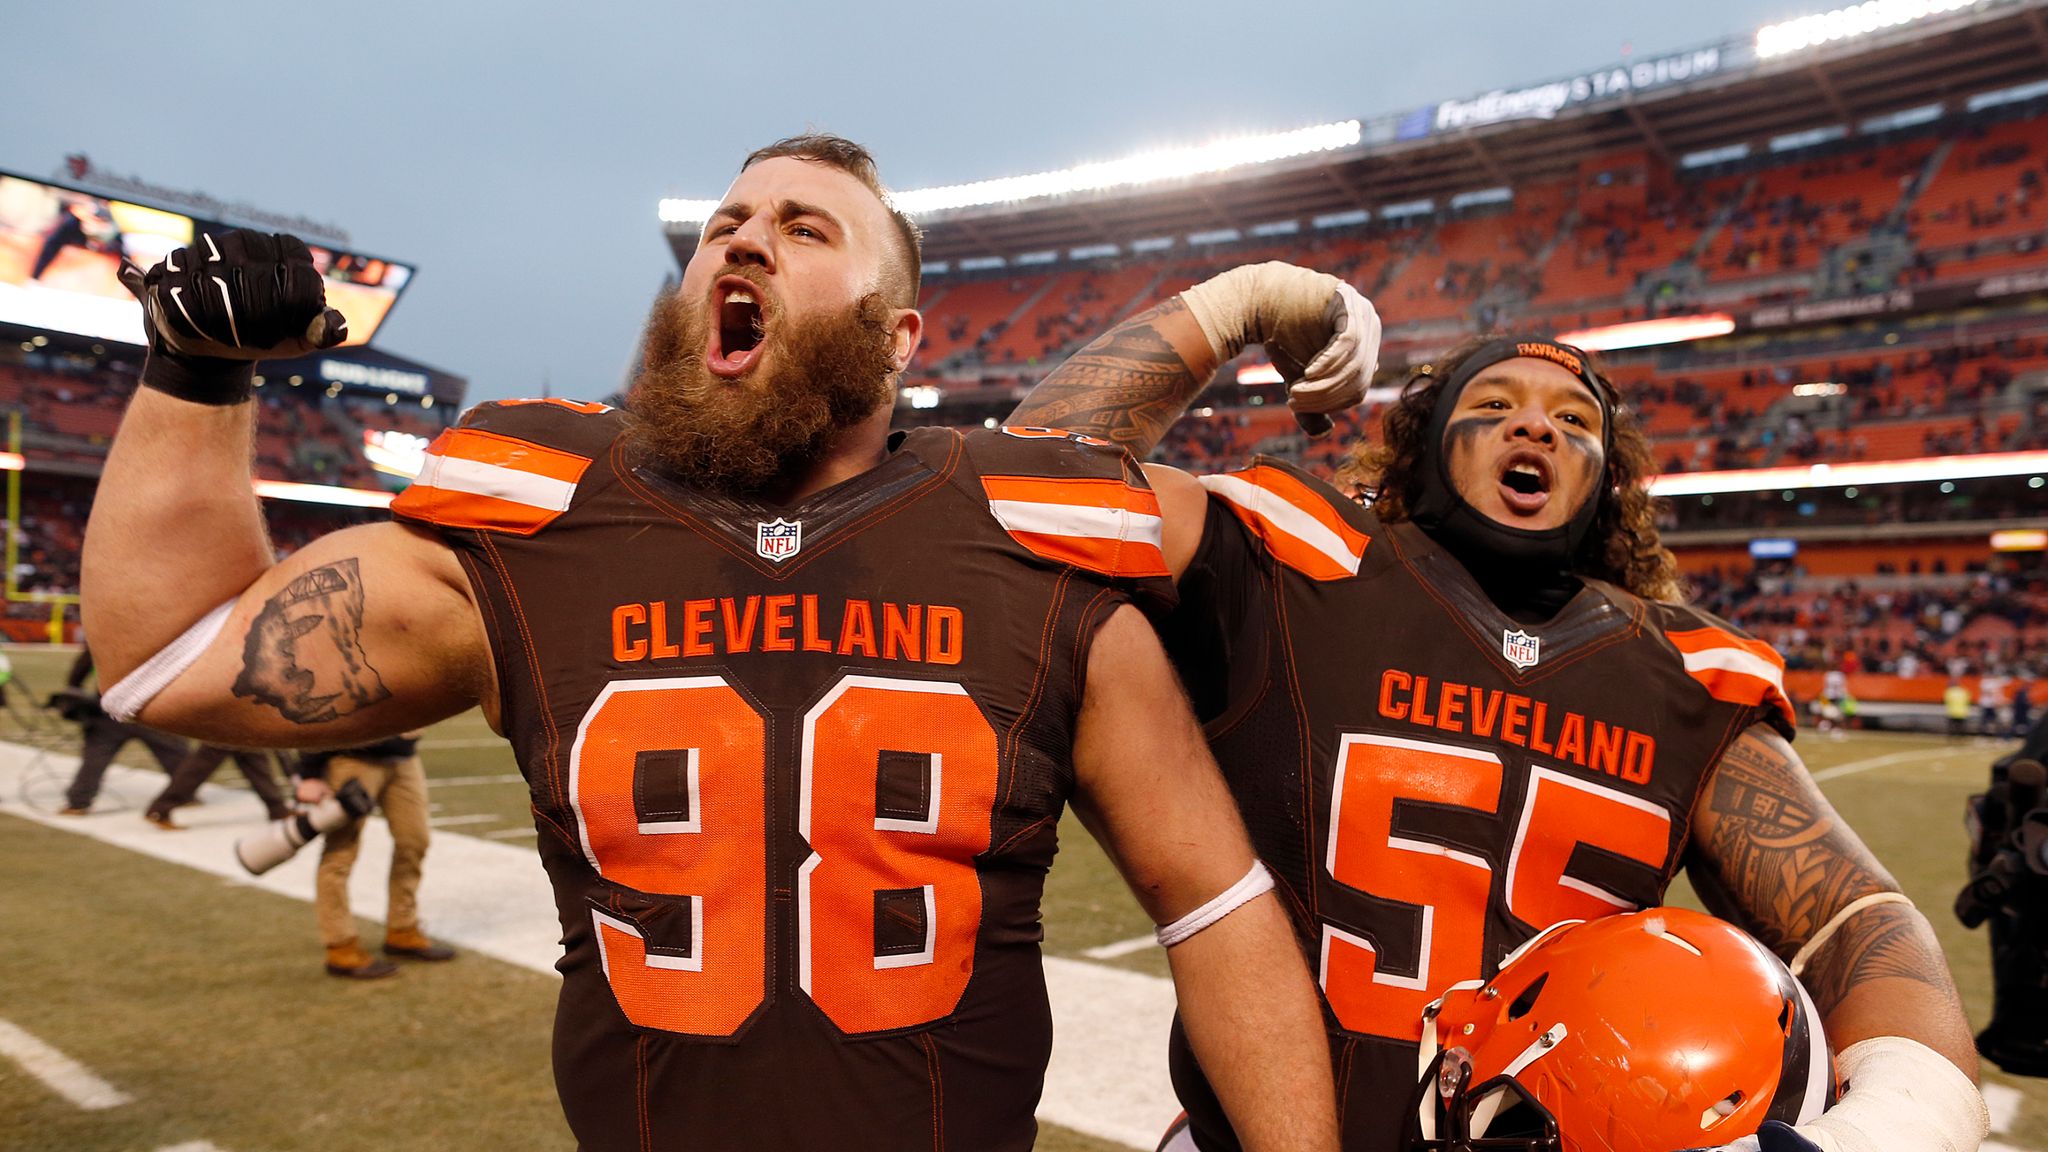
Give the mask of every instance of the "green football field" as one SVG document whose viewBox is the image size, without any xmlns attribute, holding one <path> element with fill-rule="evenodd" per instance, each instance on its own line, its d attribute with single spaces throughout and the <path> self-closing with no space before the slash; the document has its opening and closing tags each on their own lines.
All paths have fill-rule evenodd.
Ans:
<svg viewBox="0 0 2048 1152">
<path fill-rule="evenodd" d="M 128 1097 L 115 1107 L 82 1108 L 0 1053 L 0 1146 L 7 1152 L 255 1152 L 267 1149 L 517 1150 L 569 1148 L 547 1064 L 555 978 L 473 953 L 450 965 L 409 967 L 398 979 L 359 984 L 325 978 L 309 905 L 0 810 L 0 1052 L 11 1028 L 46 1044 Z M 1858 734 L 1838 741 L 1807 732 L 1799 745 L 1834 803 L 1865 837 L 1939 930 L 1975 1025 L 1989 1013 L 1988 947 L 1983 934 L 1964 931 L 1948 910 L 1963 876 L 1962 798 L 1981 787 L 2000 746 L 1907 735 Z M 421 748 L 433 786 L 436 832 L 531 846 L 534 831 L 508 750 L 473 713 L 434 727 Z M 1164 954 L 1147 946 L 1098 960 L 1087 953 L 1146 936 L 1151 927 L 1086 834 L 1069 821 L 1044 902 L 1047 953 L 1164 976 Z M 1992 1139 L 2011 1148 L 2048 1151 L 2048 1081 L 2011 1078 L 1988 1070 L 1984 1080 L 2004 1129 Z M 69 656 L 30 649 L 11 651 L 20 680 L 0 736 L 20 736 L 21 685 L 45 692 L 60 683 Z M 3 803 L 53 808 L 64 781 L 54 773 L 31 778 Z M 1068 1152 L 1121 1146 L 1046 1126 L 1038 1146 Z M 150 793 L 130 786 L 102 796 L 102 806 L 141 809 Z M 231 766 L 214 783 L 241 786 Z M 121 762 L 147 766 L 132 745 Z"/>
</svg>

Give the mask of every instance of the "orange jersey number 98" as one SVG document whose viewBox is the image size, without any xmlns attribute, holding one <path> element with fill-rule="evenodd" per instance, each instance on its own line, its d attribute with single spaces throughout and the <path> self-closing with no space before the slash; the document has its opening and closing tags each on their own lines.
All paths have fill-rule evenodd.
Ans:
<svg viewBox="0 0 2048 1152">
<path fill-rule="evenodd" d="M 797 872 L 798 985 L 843 1032 L 860 1033 L 916 1026 L 950 1014 L 968 984 L 981 916 L 981 888 L 973 861 L 989 844 L 999 765 L 996 733 L 958 684 L 851 675 L 843 677 L 803 718 L 797 829 L 812 851 Z M 581 721 L 571 759 L 571 799 L 585 856 L 605 879 L 686 907 L 690 920 L 686 949 L 652 949 L 632 922 L 592 910 L 607 979 L 625 1015 L 636 1025 L 692 1035 L 731 1036 L 765 999 L 767 923 L 766 722 L 762 714 L 721 676 L 615 681 L 601 692 Z M 666 803 L 651 807 L 644 792 L 650 772 L 667 772 Z"/>
</svg>

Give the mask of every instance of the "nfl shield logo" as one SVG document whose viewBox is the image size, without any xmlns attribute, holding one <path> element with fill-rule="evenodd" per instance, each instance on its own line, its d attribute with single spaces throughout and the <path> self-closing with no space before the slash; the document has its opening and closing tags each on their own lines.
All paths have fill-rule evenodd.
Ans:
<svg viewBox="0 0 2048 1152">
<path fill-rule="evenodd" d="M 757 524 L 757 552 L 762 557 L 778 563 L 796 555 L 801 549 L 801 521 L 789 521 L 778 517 L 774 522 Z"/>
<path fill-rule="evenodd" d="M 1539 657 L 1540 637 L 1517 630 L 1507 630 L 1503 632 L 1502 647 L 1502 655 L 1519 669 L 1526 669 L 1538 663 Z"/>
</svg>

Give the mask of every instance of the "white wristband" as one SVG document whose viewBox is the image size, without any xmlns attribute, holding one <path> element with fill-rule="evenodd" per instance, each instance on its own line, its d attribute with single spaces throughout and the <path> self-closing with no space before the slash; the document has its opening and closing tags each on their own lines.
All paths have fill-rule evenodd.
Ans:
<svg viewBox="0 0 2048 1152">
<path fill-rule="evenodd" d="M 1171 947 L 1188 939 L 1219 921 L 1239 907 L 1274 887 L 1273 877 L 1262 862 L 1255 860 L 1251 868 L 1244 877 L 1220 894 L 1172 923 L 1155 929 L 1155 933 L 1162 947 Z"/>
<path fill-rule="evenodd" d="M 125 722 L 132 721 L 146 705 L 195 662 L 222 630 L 236 601 L 231 599 L 210 612 L 169 644 L 104 692 L 101 703 L 106 712 L 115 719 Z"/>
</svg>

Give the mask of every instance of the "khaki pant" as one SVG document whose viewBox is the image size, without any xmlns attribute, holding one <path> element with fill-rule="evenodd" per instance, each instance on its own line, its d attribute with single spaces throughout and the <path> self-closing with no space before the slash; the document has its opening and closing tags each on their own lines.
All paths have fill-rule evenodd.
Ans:
<svg viewBox="0 0 2048 1152">
<path fill-rule="evenodd" d="M 394 844 L 389 881 L 387 933 L 418 928 L 417 893 L 429 840 L 427 785 L 421 761 L 417 756 L 393 760 L 365 760 L 336 755 L 328 764 L 327 780 L 337 791 L 350 780 L 357 780 L 384 811 Z M 343 946 L 356 939 L 357 933 L 348 902 L 348 880 L 360 847 L 360 822 L 326 833 L 317 876 L 315 908 L 324 945 Z"/>
</svg>

